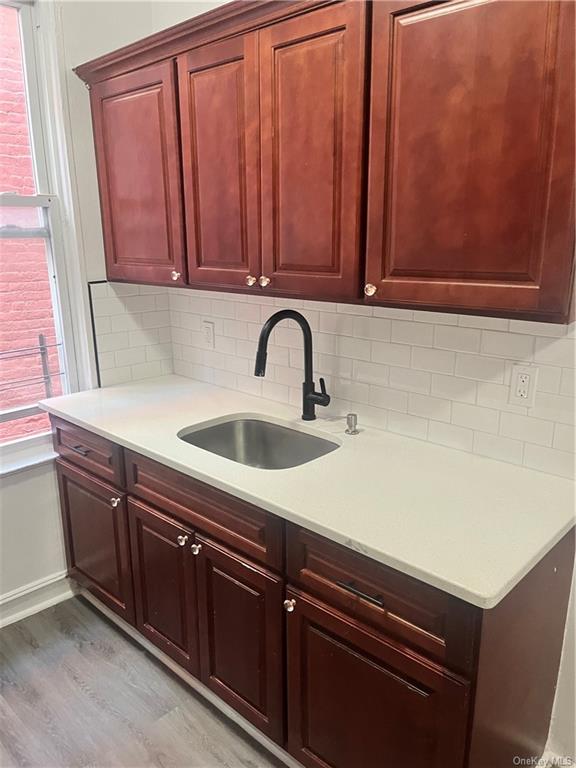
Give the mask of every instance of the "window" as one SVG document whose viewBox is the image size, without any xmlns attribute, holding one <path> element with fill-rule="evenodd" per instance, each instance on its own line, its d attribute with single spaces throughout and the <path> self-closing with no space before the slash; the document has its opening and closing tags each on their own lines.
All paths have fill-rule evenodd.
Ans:
<svg viewBox="0 0 576 768">
<path fill-rule="evenodd" d="M 32 37 L 31 8 L 0 4 L 0 443 L 46 432 L 49 428 L 48 417 L 36 406 L 39 400 L 71 391 L 70 366 L 63 331 L 62 304 L 54 261 L 54 251 L 60 247 L 57 234 L 60 230 L 58 199 L 50 191 L 44 147 L 44 135 Z"/>
</svg>

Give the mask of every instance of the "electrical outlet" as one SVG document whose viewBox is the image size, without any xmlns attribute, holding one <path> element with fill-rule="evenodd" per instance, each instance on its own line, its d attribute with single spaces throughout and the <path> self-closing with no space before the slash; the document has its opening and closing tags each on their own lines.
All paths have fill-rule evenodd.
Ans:
<svg viewBox="0 0 576 768">
<path fill-rule="evenodd" d="M 201 324 L 203 337 L 204 341 L 206 347 L 210 349 L 215 349 L 215 326 L 214 322 L 206 320 L 202 320 Z"/>
<path fill-rule="evenodd" d="M 512 374 L 510 387 L 509 402 L 513 404 L 528 407 L 532 407 L 534 404 L 538 372 L 539 370 L 537 366 L 514 364 L 512 367 Z"/>
</svg>

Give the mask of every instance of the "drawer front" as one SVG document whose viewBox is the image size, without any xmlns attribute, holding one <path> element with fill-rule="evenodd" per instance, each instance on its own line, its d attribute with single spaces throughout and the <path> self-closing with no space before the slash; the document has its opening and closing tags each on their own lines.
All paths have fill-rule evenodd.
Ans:
<svg viewBox="0 0 576 768">
<path fill-rule="evenodd" d="M 127 486 L 129 492 L 153 504 L 260 562 L 280 570 L 283 563 L 283 524 L 280 519 L 214 488 L 131 451 L 125 450 Z"/>
<path fill-rule="evenodd" d="M 287 524 L 286 535 L 287 555 L 287 573 L 290 580 L 335 606 L 446 666 L 461 673 L 469 673 L 473 668 L 476 631 L 481 612 L 469 604 L 331 541 L 291 524 Z"/>
<path fill-rule="evenodd" d="M 87 470 L 101 478 L 120 486 L 124 486 L 124 478 L 122 454 L 121 447 L 102 437 L 51 415 L 54 448 L 63 458 Z"/>
</svg>

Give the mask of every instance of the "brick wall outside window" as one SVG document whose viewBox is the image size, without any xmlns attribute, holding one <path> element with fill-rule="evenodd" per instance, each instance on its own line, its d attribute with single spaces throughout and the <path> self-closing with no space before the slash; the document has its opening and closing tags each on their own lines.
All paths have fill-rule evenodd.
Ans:
<svg viewBox="0 0 576 768">
<path fill-rule="evenodd" d="M 40 355 L 23 356 L 6 355 L 12 350 L 38 346 L 38 334 L 44 334 L 47 344 L 55 344 L 56 337 L 45 244 L 42 239 L 0 239 L 0 410 L 31 404 L 47 395 L 43 382 L 15 387 L 9 383 L 43 375 Z M 15 8 L 0 5 L 0 191 L 28 195 L 37 193 L 35 182 L 28 119 L 18 14 Z M 49 428 L 47 416 L 39 415 L 0 424 L 0 443 L 44 431 Z M 55 372 L 59 371 L 59 362 L 56 348 L 50 348 L 48 355 L 49 370 Z M 3 223 L 8 223 L 8 216 L 17 224 L 22 211 L 3 208 Z M 53 378 L 52 383 L 52 394 L 60 394 L 62 390 L 59 378 Z"/>
</svg>

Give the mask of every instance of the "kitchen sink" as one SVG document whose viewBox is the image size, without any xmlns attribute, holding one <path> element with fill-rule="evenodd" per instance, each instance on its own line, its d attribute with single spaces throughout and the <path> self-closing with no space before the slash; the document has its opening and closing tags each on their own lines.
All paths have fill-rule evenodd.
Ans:
<svg viewBox="0 0 576 768">
<path fill-rule="evenodd" d="M 339 447 L 338 443 L 301 431 L 253 417 L 237 417 L 205 427 L 196 427 L 183 429 L 177 434 L 180 439 L 190 444 L 242 464 L 263 469 L 283 469 L 298 466 L 314 460 L 335 450 Z"/>
</svg>

